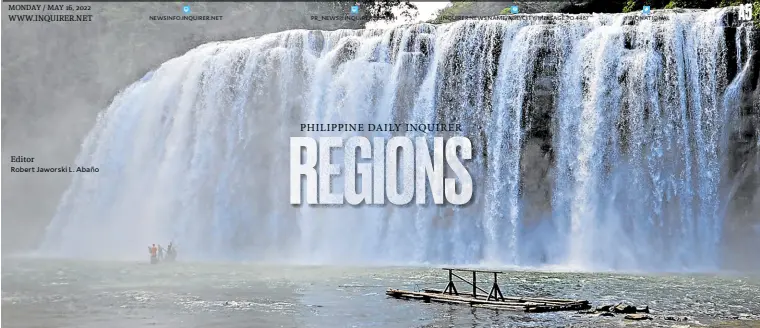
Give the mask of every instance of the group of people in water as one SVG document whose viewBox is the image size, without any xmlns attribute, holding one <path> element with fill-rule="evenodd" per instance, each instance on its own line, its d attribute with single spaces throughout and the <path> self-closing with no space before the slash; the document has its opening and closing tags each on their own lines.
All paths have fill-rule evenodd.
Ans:
<svg viewBox="0 0 760 328">
<path fill-rule="evenodd" d="M 161 245 L 153 244 L 149 248 L 149 252 L 151 255 L 151 264 L 157 263 L 161 261 L 172 262 L 176 259 L 176 249 L 171 241 L 165 251 Z"/>
</svg>

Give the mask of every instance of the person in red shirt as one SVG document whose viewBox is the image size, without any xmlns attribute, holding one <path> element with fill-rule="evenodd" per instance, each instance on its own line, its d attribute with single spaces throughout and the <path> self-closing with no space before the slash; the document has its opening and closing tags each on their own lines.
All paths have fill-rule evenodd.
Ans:
<svg viewBox="0 0 760 328">
<path fill-rule="evenodd" d="M 149 251 L 151 255 L 151 263 L 157 263 L 158 260 L 157 255 L 158 249 L 155 243 L 154 245 L 153 243 L 152 247 L 149 247 Z"/>
</svg>

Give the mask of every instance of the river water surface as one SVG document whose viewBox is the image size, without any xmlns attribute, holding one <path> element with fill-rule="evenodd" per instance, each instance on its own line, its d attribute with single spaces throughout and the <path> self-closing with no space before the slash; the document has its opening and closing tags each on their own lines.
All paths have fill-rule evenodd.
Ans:
<svg viewBox="0 0 760 328">
<path fill-rule="evenodd" d="M 399 300 L 385 297 L 386 288 L 444 288 L 446 273 L 436 268 L 283 266 L 231 263 L 175 263 L 167 266 L 133 262 L 92 262 L 65 260 L 4 259 L 2 263 L 2 326 L 14 328 L 31 327 L 297 327 L 456 327 L 493 326 L 550 327 L 567 326 L 586 327 L 641 326 L 708 326 L 729 320 L 760 320 L 760 277 L 741 275 L 658 275 L 521 271 L 509 271 L 499 279 L 505 295 L 516 295 L 587 299 L 595 306 L 625 301 L 640 306 L 648 305 L 653 311 L 654 320 L 643 323 L 625 322 L 621 316 L 602 318 L 570 312 L 535 314 L 472 308 L 463 306 Z M 686 323 L 663 320 L 665 316 L 689 317 Z M 461 293 L 470 287 L 463 283 L 458 286 Z M 491 284 L 484 277 L 483 288 Z"/>
</svg>

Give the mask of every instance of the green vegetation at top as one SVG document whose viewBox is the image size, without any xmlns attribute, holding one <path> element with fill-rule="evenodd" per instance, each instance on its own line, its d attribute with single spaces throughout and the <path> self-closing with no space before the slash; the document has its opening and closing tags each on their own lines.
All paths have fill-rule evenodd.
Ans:
<svg viewBox="0 0 760 328">
<path fill-rule="evenodd" d="M 659 8 L 662 9 L 689 8 L 700 9 L 705 9 L 718 7 L 735 6 L 748 2 L 745 0 L 627 0 L 622 12 L 631 12 L 640 10 L 644 5 L 648 5 L 655 9 Z"/>
<path fill-rule="evenodd" d="M 428 22 L 437 24 L 450 22 L 455 20 L 451 17 L 459 15 L 463 11 L 467 9 L 474 2 L 456 1 L 451 1 L 451 5 L 437 11 L 435 18 Z"/>
<path fill-rule="evenodd" d="M 418 14 L 417 7 L 409 1 L 390 0 L 380 1 L 362 0 L 360 1 L 356 1 L 360 6 L 362 13 L 368 15 L 376 20 L 380 20 L 391 21 L 397 18 L 401 18 L 409 20 L 415 18 Z"/>
<path fill-rule="evenodd" d="M 688 8 L 699 9 L 704 9 L 725 7 L 742 5 L 750 2 L 746 0 L 648 0 L 628 0 L 623 12 L 632 12 L 640 10 L 644 5 L 648 5 L 655 9 L 661 8 L 664 9 Z M 753 5 L 753 20 L 756 26 L 760 27 L 760 0 L 750 1 Z"/>
<path fill-rule="evenodd" d="M 473 14 L 473 11 L 477 10 L 478 3 L 473 1 L 451 1 L 451 5 L 438 11 L 436 17 L 429 23 L 446 23 L 458 20 L 456 17 L 459 16 L 468 16 Z"/>
<path fill-rule="evenodd" d="M 430 23 L 445 23 L 457 20 L 457 16 L 473 16 L 508 15 L 513 4 L 520 6 L 520 13 L 553 12 L 557 12 L 577 14 L 584 13 L 609 13 L 634 12 L 642 10 L 643 6 L 647 5 L 653 9 L 667 9 L 684 8 L 703 9 L 741 5 L 750 1 L 746 0 L 596 0 L 580 1 L 571 1 L 557 2 L 553 4 L 536 5 L 530 2 L 522 3 L 518 1 L 510 2 L 453 1 L 451 5 L 439 11 L 437 17 Z M 760 0 L 753 0 L 754 20 L 760 27 Z"/>
<path fill-rule="evenodd" d="M 654 9 L 674 9 L 678 8 L 687 9 L 706 9 L 741 5 L 750 2 L 747 0 L 630 0 L 622 1 L 592 0 L 587 7 L 576 6 L 584 12 L 634 12 L 642 10 L 643 6 L 647 5 Z M 754 13 L 753 16 L 756 25 L 760 26 L 760 0 L 752 0 Z M 598 8 L 600 10 L 592 10 Z"/>
</svg>

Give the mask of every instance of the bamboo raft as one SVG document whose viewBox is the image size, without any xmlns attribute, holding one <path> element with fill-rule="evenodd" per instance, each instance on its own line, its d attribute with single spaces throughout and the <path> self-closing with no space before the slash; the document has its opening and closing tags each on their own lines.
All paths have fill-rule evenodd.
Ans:
<svg viewBox="0 0 760 328">
<path fill-rule="evenodd" d="M 468 305 L 472 307 L 514 311 L 535 312 L 576 311 L 592 309 L 587 300 L 579 300 L 525 297 L 504 297 L 497 283 L 497 275 L 505 272 L 497 271 L 469 270 L 462 269 L 443 268 L 449 273 L 449 280 L 445 290 L 429 289 L 414 292 L 396 289 L 390 289 L 386 291 L 386 295 L 400 299 L 412 299 L 421 300 L 427 303 L 434 302 Z M 486 273 L 493 274 L 494 281 L 490 292 L 486 295 L 486 291 L 477 286 L 477 273 Z M 454 284 L 453 277 L 455 277 L 472 287 L 472 293 L 460 294 Z M 473 274 L 471 282 L 457 275 L 454 271 L 469 272 Z"/>
</svg>

